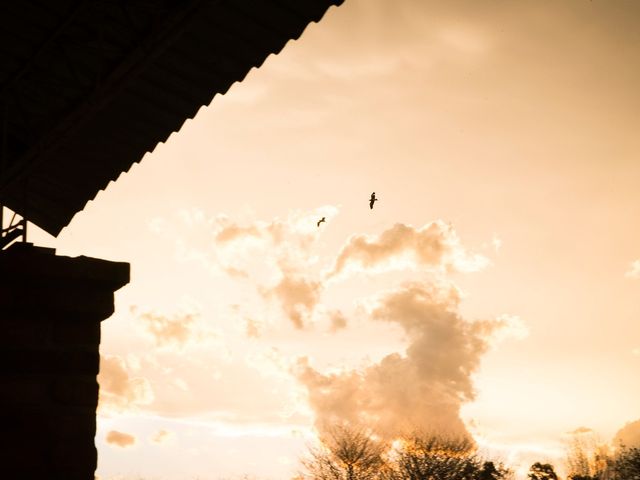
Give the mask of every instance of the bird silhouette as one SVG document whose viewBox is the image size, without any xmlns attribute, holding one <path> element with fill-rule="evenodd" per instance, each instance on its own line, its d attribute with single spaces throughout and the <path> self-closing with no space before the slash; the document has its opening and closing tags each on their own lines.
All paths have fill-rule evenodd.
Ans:
<svg viewBox="0 0 640 480">
<path fill-rule="evenodd" d="M 376 198 L 375 193 L 374 191 L 371 195 L 369 202 L 370 209 L 373 209 L 374 203 L 380 199 L 378 199 Z"/>
<path fill-rule="evenodd" d="M 322 217 L 317 223 L 317 227 L 319 227 L 321 223 L 326 222 L 326 221 L 325 217 Z"/>
</svg>

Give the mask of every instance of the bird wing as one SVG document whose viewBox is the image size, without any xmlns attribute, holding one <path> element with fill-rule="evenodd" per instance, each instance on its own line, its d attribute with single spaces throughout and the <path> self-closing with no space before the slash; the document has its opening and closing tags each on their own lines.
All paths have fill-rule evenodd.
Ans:
<svg viewBox="0 0 640 480">
<path fill-rule="evenodd" d="M 370 209 L 373 209 L 374 203 L 375 200 L 372 198 L 369 203 L 370 207 Z"/>
</svg>

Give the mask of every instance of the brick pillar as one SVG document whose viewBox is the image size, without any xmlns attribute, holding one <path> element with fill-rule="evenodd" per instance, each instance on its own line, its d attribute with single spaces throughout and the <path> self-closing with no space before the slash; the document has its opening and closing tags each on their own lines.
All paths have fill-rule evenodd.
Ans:
<svg viewBox="0 0 640 480">
<path fill-rule="evenodd" d="M 99 367 L 100 322 L 114 313 L 113 292 L 129 282 L 129 265 L 91 258 L 56 256 L 53 249 L 38 248 L 28 244 L 16 244 L 0 254 L 0 478 L 28 480 L 93 480 L 97 462 L 97 454 L 94 442 L 98 393 L 97 375 Z"/>
</svg>

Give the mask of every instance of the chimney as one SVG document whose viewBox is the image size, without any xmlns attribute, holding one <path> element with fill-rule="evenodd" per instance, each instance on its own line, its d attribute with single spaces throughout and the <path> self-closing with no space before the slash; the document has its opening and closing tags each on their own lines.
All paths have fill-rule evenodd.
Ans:
<svg viewBox="0 0 640 480">
<path fill-rule="evenodd" d="M 3 478 L 50 480 L 93 480 L 97 463 L 97 452 L 94 443 L 98 394 L 97 376 L 99 368 L 100 323 L 114 312 L 114 292 L 129 282 L 129 264 L 86 257 L 71 257 L 57 256 L 54 249 L 36 247 L 27 243 L 17 243 L 0 253 L 0 433 L 0 468 Z"/>
</svg>

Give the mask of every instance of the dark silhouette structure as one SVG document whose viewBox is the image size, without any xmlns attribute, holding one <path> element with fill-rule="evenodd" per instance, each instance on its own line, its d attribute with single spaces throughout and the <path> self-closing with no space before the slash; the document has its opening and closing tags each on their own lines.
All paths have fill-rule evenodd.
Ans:
<svg viewBox="0 0 640 480">
<path fill-rule="evenodd" d="M 0 23 L 0 113 L 2 129 L 2 170 L 0 174 L 0 202 L 55 236 L 89 200 L 175 131 L 218 93 L 225 93 L 234 82 L 242 80 L 250 69 L 260 66 L 268 55 L 279 52 L 289 40 L 298 38 L 309 23 L 320 20 L 329 6 L 340 4 L 343 0 L 153 0 L 124 2 L 117 0 L 93 2 L 26 0 L 22 2 L 4 2 Z"/>
<path fill-rule="evenodd" d="M 98 400 L 98 385 L 96 381 L 99 365 L 100 322 L 113 314 L 113 292 L 129 282 L 129 265 L 84 257 L 73 258 L 57 256 L 52 249 L 39 248 L 23 243 L 17 243 L 0 255 L 0 422 L 3 434 L 0 438 L 0 460 L 4 478 L 27 479 L 93 479 L 97 458 L 94 440 L 96 425 L 95 412 Z"/>
<path fill-rule="evenodd" d="M 317 227 L 319 227 L 321 223 L 322 223 L 326 222 L 326 218 L 324 217 L 322 217 L 317 223 Z"/>
<path fill-rule="evenodd" d="M 0 318 L 0 397 L 3 432 L 0 449 L 3 478 L 93 480 L 97 459 L 94 444 L 100 322 L 113 312 L 113 292 L 128 282 L 129 265 L 82 257 L 57 257 L 52 249 L 38 248 L 26 243 L 27 220 L 56 236 L 93 197 L 197 113 L 200 107 L 241 79 L 254 67 L 259 67 L 268 55 L 278 53 L 289 40 L 298 38 L 310 22 L 319 21 L 330 6 L 340 4 L 343 0 L 155 0 L 135 1 L 103 0 L 91 2 L 29 0 L 3 3 L 0 20 Z M 4 205 L 14 213 L 11 219 L 3 219 Z"/>
</svg>

